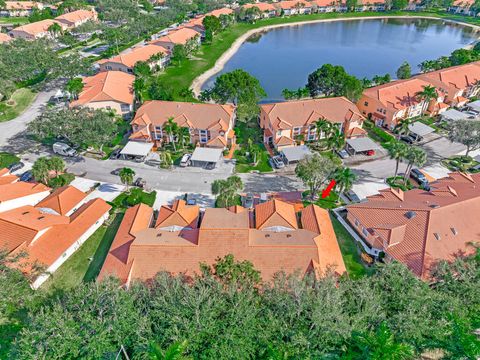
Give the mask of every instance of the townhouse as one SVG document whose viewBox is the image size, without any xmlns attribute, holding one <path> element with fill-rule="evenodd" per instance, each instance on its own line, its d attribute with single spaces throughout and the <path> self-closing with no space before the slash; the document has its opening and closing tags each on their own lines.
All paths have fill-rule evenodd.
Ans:
<svg viewBox="0 0 480 360">
<path fill-rule="evenodd" d="M 260 105 L 260 126 L 264 133 L 264 142 L 274 147 L 279 150 L 285 147 L 296 145 L 297 139 L 300 138 L 306 141 L 310 141 L 317 140 L 317 135 L 316 122 L 323 119 L 336 124 L 346 137 L 355 137 L 364 135 L 365 131 L 362 128 L 364 118 L 355 104 L 344 97 L 337 97 L 335 98 L 327 98 L 307 100 L 292 101 L 277 103 L 264 104 Z"/>
<path fill-rule="evenodd" d="M 96 11 L 92 8 L 93 9 L 82 9 L 70 12 L 56 17 L 55 20 L 65 25 L 66 29 L 72 29 L 77 27 L 89 21 L 97 21 L 97 15 Z"/>
<path fill-rule="evenodd" d="M 270 3 L 266 3 L 258 2 L 259 3 L 247 4 L 243 5 L 242 8 L 246 10 L 254 8 L 256 8 L 260 11 L 260 15 L 251 14 L 247 15 L 249 21 L 250 20 L 255 20 L 259 18 L 271 18 L 277 16 L 277 11 L 278 11 L 274 4 Z"/>
<path fill-rule="evenodd" d="M 259 272 L 263 281 L 271 281 L 278 272 L 302 276 L 313 273 L 317 278 L 323 276 L 331 271 L 339 275 L 344 274 L 346 270 L 337 240 L 327 211 L 311 204 L 297 213 L 295 205 L 278 200 L 272 200 L 258 205 L 251 211 L 240 206 L 228 208 L 208 208 L 202 211 L 196 206 L 187 206 L 183 200 L 176 200 L 172 206 L 162 206 L 155 222 L 152 208 L 142 204 L 128 209 L 108 254 L 98 279 L 114 276 L 127 286 L 134 280 L 146 281 L 153 278 L 159 271 L 166 271 L 172 274 L 182 274 L 188 278 L 200 274 L 200 263 L 213 265 L 218 258 L 231 254 L 239 261 L 249 260 Z"/>
<path fill-rule="evenodd" d="M 312 5 L 310 2 L 303 0 L 285 0 L 287 1 L 282 1 L 275 4 L 278 8 L 281 13 L 286 16 L 308 14 L 312 13 Z"/>
<path fill-rule="evenodd" d="M 0 170 L 0 185 L 9 184 L 17 182 L 20 179 L 15 175 L 11 174 L 8 168 L 3 168 L 1 169 Z"/>
<path fill-rule="evenodd" d="M 94 109 L 102 109 L 111 110 L 124 117 L 128 117 L 133 112 L 134 98 L 133 82 L 136 76 L 119 71 L 106 71 L 83 79 L 84 87 L 78 98 L 70 103 L 70 107 L 84 106 Z"/>
<path fill-rule="evenodd" d="M 384 254 L 386 261 L 395 260 L 403 263 L 408 267 L 419 277 L 427 279 L 433 268 L 439 260 L 453 261 L 455 257 L 474 253 L 475 249 L 472 244 L 480 242 L 480 234 L 478 230 L 478 215 L 480 211 L 480 174 L 451 173 L 448 177 L 442 178 L 432 183 L 430 191 L 415 189 L 404 192 L 396 189 L 389 189 L 381 190 L 379 194 L 367 197 L 367 201 L 347 206 L 347 219 L 351 226 L 371 249 L 373 254 L 380 256 Z"/>
<path fill-rule="evenodd" d="M 101 199 L 91 200 L 76 208 L 76 201 L 81 201 L 81 197 L 61 189 L 54 192 L 49 200 L 38 206 L 27 205 L 15 209 L 0 213 L 0 230 L 4 235 L 0 240 L 0 247 L 6 250 L 11 257 L 24 254 L 24 257 L 13 266 L 18 266 L 23 272 L 33 278 L 32 288 L 37 289 L 100 227 L 109 216 L 110 205 Z M 43 271 L 36 271 L 40 266 Z M 57 195 L 59 199 L 54 199 Z"/>
<path fill-rule="evenodd" d="M 456 14 L 467 15 L 476 16 L 476 12 L 472 10 L 472 6 L 475 4 L 475 0 L 456 0 L 454 1 L 453 1 L 452 5 L 448 7 L 447 11 Z"/>
<path fill-rule="evenodd" d="M 18 181 L 14 175 L 5 175 L 0 178 L 0 212 L 6 211 L 24 206 L 33 206 L 39 203 L 43 199 L 49 195 L 51 189 L 40 183 L 37 184 Z"/>
<path fill-rule="evenodd" d="M 386 9 L 386 1 L 384 0 L 360 0 L 356 6 L 355 7 L 355 12 L 374 11 L 385 11 Z"/>
<path fill-rule="evenodd" d="M 132 127 L 132 133 L 129 140 L 153 142 L 155 147 L 161 147 L 164 142 L 168 142 L 172 140 L 164 127 L 171 118 L 180 127 L 189 129 L 190 138 L 188 142 L 202 146 L 217 148 L 222 148 L 230 147 L 235 141 L 235 136 L 233 131 L 235 120 L 235 106 L 229 104 L 223 105 L 168 101 L 154 101 L 146 101 L 138 110 L 134 118 L 131 123 Z"/>
<path fill-rule="evenodd" d="M 5 17 L 27 17 L 31 15 L 34 10 L 44 10 L 44 4 L 39 2 L 31 1 L 5 1 L 5 5 L 0 9 L 0 16 Z"/>
<path fill-rule="evenodd" d="M 63 31 L 68 29 L 67 25 L 56 20 L 48 19 L 36 22 L 23 25 L 13 29 L 9 32 L 10 36 L 14 38 L 21 38 L 27 40 L 33 40 L 41 38 L 54 38 L 55 34 L 51 30 L 52 25 L 57 24 L 60 26 Z"/>
<path fill-rule="evenodd" d="M 166 49 L 171 52 L 176 45 L 181 45 L 187 47 L 190 52 L 199 46 L 201 42 L 201 38 L 202 34 L 194 29 L 186 27 L 182 27 L 167 34 L 151 42 L 151 44 L 160 46 Z"/>
<path fill-rule="evenodd" d="M 341 2 L 333 0 L 313 0 L 315 1 L 311 1 L 312 7 L 313 5 L 312 11 L 318 13 L 339 12 L 343 12 L 347 11 L 347 8 L 345 4 Z"/>
<path fill-rule="evenodd" d="M 133 70 L 136 63 L 141 62 L 146 62 L 152 70 L 163 69 L 170 62 L 170 53 L 166 48 L 156 45 L 150 44 L 145 46 L 137 47 L 118 55 L 108 59 L 103 59 L 97 62 L 100 71 L 122 71 L 128 73 L 133 73 Z"/>
</svg>

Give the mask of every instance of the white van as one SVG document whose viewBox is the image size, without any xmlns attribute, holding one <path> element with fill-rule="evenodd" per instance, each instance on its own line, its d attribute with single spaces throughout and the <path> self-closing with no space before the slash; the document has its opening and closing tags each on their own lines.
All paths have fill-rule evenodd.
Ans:
<svg viewBox="0 0 480 360">
<path fill-rule="evenodd" d="M 65 156 L 72 157 L 77 155 L 77 152 L 72 148 L 68 145 L 64 143 L 58 142 L 57 142 L 53 144 L 53 152 L 60 155 Z"/>
</svg>

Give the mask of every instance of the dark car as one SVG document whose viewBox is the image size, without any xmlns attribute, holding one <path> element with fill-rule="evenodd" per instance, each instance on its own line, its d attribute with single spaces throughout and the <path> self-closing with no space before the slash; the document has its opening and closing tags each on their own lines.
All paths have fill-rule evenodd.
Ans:
<svg viewBox="0 0 480 360">
<path fill-rule="evenodd" d="M 24 163 L 22 162 L 17 162 L 8 166 L 8 168 L 10 172 L 14 172 L 19 170 L 24 167 Z"/>
<path fill-rule="evenodd" d="M 118 168 L 112 171 L 111 172 L 112 175 L 118 176 L 123 168 Z"/>
<path fill-rule="evenodd" d="M 360 199 L 356 193 L 352 190 L 351 190 L 347 192 L 346 191 L 345 195 L 348 200 L 352 202 L 360 202 Z"/>
<path fill-rule="evenodd" d="M 412 144 L 416 141 L 415 140 L 413 137 L 409 136 L 406 136 L 404 135 L 400 137 L 400 141 L 401 140 L 407 143 L 408 144 Z"/>
<path fill-rule="evenodd" d="M 121 150 L 123 149 L 120 148 L 118 148 L 114 150 L 110 155 L 110 159 L 114 160 L 119 159 Z"/>
<path fill-rule="evenodd" d="M 216 165 L 214 162 L 210 162 L 206 164 L 205 169 L 210 170 L 214 169 Z"/>
<path fill-rule="evenodd" d="M 196 205 L 196 200 L 194 196 L 194 195 L 189 193 L 189 194 L 186 195 L 186 204 L 189 205 Z"/>
<path fill-rule="evenodd" d="M 33 180 L 33 175 L 31 171 L 25 171 L 20 177 L 20 181 L 25 182 L 29 182 Z"/>
<path fill-rule="evenodd" d="M 140 188 L 144 188 L 146 186 L 146 182 L 143 178 L 139 177 L 140 178 L 137 178 L 133 184 L 135 186 Z"/>
<path fill-rule="evenodd" d="M 412 169 L 410 175 L 410 177 L 418 183 L 421 187 L 425 188 L 429 188 L 429 183 L 427 179 L 423 173 L 418 169 Z"/>
</svg>

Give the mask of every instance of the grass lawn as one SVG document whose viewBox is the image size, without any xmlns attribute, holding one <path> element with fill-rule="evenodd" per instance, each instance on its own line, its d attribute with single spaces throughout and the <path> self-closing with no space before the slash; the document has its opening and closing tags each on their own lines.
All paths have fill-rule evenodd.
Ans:
<svg viewBox="0 0 480 360">
<path fill-rule="evenodd" d="M 236 165 L 235 169 L 237 173 L 247 173 L 251 171 L 270 172 L 273 170 L 269 163 L 269 154 L 262 141 L 262 132 L 257 123 L 253 122 L 246 123 L 244 122 L 237 122 L 235 129 L 234 128 L 237 141 L 237 145 L 241 148 L 234 151 L 234 159 L 236 159 Z M 245 149 L 247 146 L 249 138 L 253 141 L 254 146 L 259 149 L 259 157 L 256 166 L 252 166 L 251 161 L 245 154 Z"/>
<path fill-rule="evenodd" d="M 18 116 L 25 111 L 35 98 L 36 94 L 31 90 L 27 88 L 20 88 L 14 92 L 9 100 L 0 102 L 0 122 L 7 121 L 13 119 Z"/>
<path fill-rule="evenodd" d="M 339 196 L 338 192 L 332 191 L 331 191 L 329 195 L 325 198 L 321 198 L 321 191 L 320 193 L 320 197 L 318 200 L 314 201 L 314 205 L 315 204 L 322 208 L 327 209 L 333 209 L 343 205 L 343 202 L 338 202 Z M 304 201 L 304 206 L 306 206 L 312 203 L 312 202 L 308 200 Z M 309 191 L 307 191 L 303 193 L 304 198 L 308 198 Z"/>
<path fill-rule="evenodd" d="M 112 205 L 117 208 L 127 208 L 128 206 L 132 206 L 139 203 L 143 203 L 149 206 L 153 206 L 156 198 L 156 191 L 149 192 L 151 193 L 146 192 L 139 188 L 131 188 L 129 194 L 125 192 L 122 193 L 116 198 L 112 201 Z"/>
<path fill-rule="evenodd" d="M 0 152 L 0 168 L 5 168 L 11 165 L 20 161 L 20 158 L 13 154 L 6 152 Z"/>
<path fill-rule="evenodd" d="M 236 173 L 247 173 L 251 171 L 268 172 L 272 172 L 273 170 L 269 163 L 269 154 L 265 148 L 263 144 L 261 145 L 257 145 L 261 150 L 256 166 L 253 166 L 249 161 L 246 156 L 242 155 L 242 152 L 237 150 L 234 153 L 234 157 L 237 161 L 235 168 Z"/>
<path fill-rule="evenodd" d="M 42 286 L 41 289 L 46 291 L 63 290 L 67 290 L 74 287 L 84 281 L 90 281 L 95 279 L 99 272 L 124 215 L 120 213 L 115 215 L 115 217 L 109 226 L 103 225 L 53 274 L 50 277 Z M 90 261 L 91 257 L 94 260 Z"/>
<path fill-rule="evenodd" d="M 0 24 L 12 24 L 17 25 L 15 24 L 22 25 L 28 23 L 29 23 L 28 17 L 0 17 Z"/>
<path fill-rule="evenodd" d="M 367 275 L 371 275 L 375 269 L 364 266 L 361 260 L 360 251 L 356 242 L 339 221 L 334 217 L 336 216 L 331 215 L 331 219 L 333 226 L 342 254 L 345 265 L 348 273 L 351 278 L 358 278 Z"/>
</svg>

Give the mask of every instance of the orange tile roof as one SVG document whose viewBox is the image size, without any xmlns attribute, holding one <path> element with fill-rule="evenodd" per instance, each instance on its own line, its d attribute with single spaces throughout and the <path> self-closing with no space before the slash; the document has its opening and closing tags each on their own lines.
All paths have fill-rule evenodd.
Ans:
<svg viewBox="0 0 480 360">
<path fill-rule="evenodd" d="M 448 68 L 422 74 L 417 77 L 419 78 L 432 83 L 434 86 L 448 90 L 450 88 L 455 89 L 451 92 L 462 89 L 466 89 L 471 86 L 475 85 L 480 79 L 480 61 L 467 64 Z M 450 94 L 452 97 L 454 94 Z"/>
<path fill-rule="evenodd" d="M 12 30 L 14 32 L 21 31 L 29 34 L 33 36 L 36 36 L 40 34 L 47 33 L 50 26 L 54 24 L 58 24 L 64 29 L 65 29 L 65 25 L 55 20 L 50 19 L 46 19 L 37 22 L 31 23 L 17 27 Z"/>
<path fill-rule="evenodd" d="M 90 77 L 83 78 L 84 88 L 77 99 L 70 104 L 71 107 L 84 105 L 96 102 L 113 101 L 126 104 L 133 104 L 134 98 L 133 83 L 135 79 L 134 75 L 129 74 L 119 71 L 109 71 L 105 72 L 102 72 Z"/>
<path fill-rule="evenodd" d="M 184 45 L 190 40 L 196 37 L 202 36 L 198 31 L 185 27 L 171 32 L 164 36 L 163 36 L 156 40 L 152 42 L 152 44 L 164 42 L 176 44 L 180 45 Z"/>
<path fill-rule="evenodd" d="M 220 8 L 222 9 L 217 9 L 210 12 L 205 15 L 210 16 L 220 17 L 222 15 L 230 15 L 234 13 L 234 12 L 232 9 L 228 8 Z"/>
<path fill-rule="evenodd" d="M 338 6 L 338 2 L 337 2 L 334 0 L 315 0 L 310 2 L 312 3 L 312 4 L 317 6 L 320 7 L 334 6 Z"/>
<path fill-rule="evenodd" d="M 299 6 L 306 8 L 308 8 L 312 6 L 308 1 L 302 0 L 288 0 L 284 1 L 281 1 L 277 3 L 280 7 L 280 8 L 285 10 L 289 9 L 293 9 Z"/>
<path fill-rule="evenodd" d="M 267 116 L 267 120 L 272 124 L 274 131 L 281 129 L 289 129 L 293 127 L 306 126 L 313 123 L 322 118 L 334 123 L 343 123 L 347 120 L 358 121 L 362 122 L 364 118 L 360 113 L 356 105 L 344 97 L 329 98 L 306 100 L 290 101 L 278 103 L 263 104 L 259 106 Z"/>
<path fill-rule="evenodd" d="M 61 215 L 65 215 L 73 209 L 83 200 L 88 196 L 83 192 L 72 186 L 64 186 L 59 188 L 58 188 L 36 205 L 37 208 L 46 208 L 54 210 L 57 213 Z"/>
<path fill-rule="evenodd" d="M 155 228 L 163 228 L 172 226 L 196 228 L 198 220 L 199 214 L 199 207 L 195 205 L 191 206 L 186 204 L 185 200 L 175 200 L 172 206 L 163 206 L 160 208 Z"/>
<path fill-rule="evenodd" d="M 256 229 L 262 229 L 277 226 L 289 227 L 294 229 L 298 228 L 297 220 L 295 212 L 294 207 L 289 204 L 284 202 L 277 199 L 276 199 L 260 204 L 256 205 L 255 207 Z"/>
<path fill-rule="evenodd" d="M 452 173 L 447 177 L 431 183 L 432 191 L 428 192 L 418 189 L 396 193 L 389 189 L 381 190 L 379 194 L 367 198 L 368 201 L 346 207 L 350 215 L 359 220 L 360 224 L 371 231 L 372 237 L 366 241 L 374 242 L 382 250 L 395 259 L 406 264 L 416 275 L 427 278 L 432 266 L 439 260 L 453 260 L 459 253 L 471 253 L 474 249 L 468 244 L 480 241 L 480 234 L 478 230 L 478 215 L 480 211 L 480 174 L 467 175 L 459 173 Z"/>
<path fill-rule="evenodd" d="M 5 1 L 5 7 L 3 7 L 7 10 L 31 10 L 35 8 L 39 9 L 43 8 L 43 4 L 38 2 L 32 1 Z"/>
<path fill-rule="evenodd" d="M 276 11 L 276 7 L 272 4 L 271 3 L 267 3 L 259 2 L 260 3 L 246 4 L 241 7 L 247 9 L 256 7 L 257 8 L 262 12 L 267 12 Z"/>
<path fill-rule="evenodd" d="M 8 168 L 4 168 L 0 169 L 0 185 L 9 184 L 13 183 L 18 181 L 19 179 L 18 177 L 12 174 L 10 174 L 10 172 Z"/>
<path fill-rule="evenodd" d="M 278 146 L 288 146 L 296 144 L 294 140 L 290 138 L 285 136 L 278 137 L 280 138 L 275 139 L 275 144 Z"/>
<path fill-rule="evenodd" d="M 44 185 L 40 183 L 30 183 L 18 181 L 18 182 L 0 185 L 0 202 L 2 202 L 24 197 L 27 196 L 43 192 L 50 191 L 51 189 Z"/>
<path fill-rule="evenodd" d="M 69 23 L 74 23 L 81 22 L 89 20 L 93 20 L 96 19 L 97 15 L 95 11 L 93 10 L 80 9 L 72 12 L 66 13 L 56 17 L 55 20 L 68 22 Z"/>
<path fill-rule="evenodd" d="M 160 55 L 166 56 L 169 54 L 168 50 L 161 46 L 152 44 L 148 44 L 148 45 L 140 47 L 135 48 L 128 52 L 121 54 L 109 59 L 105 59 L 98 61 L 99 64 L 110 63 L 118 63 L 130 68 L 133 68 L 137 62 L 143 61 L 147 62 L 153 57 L 151 56 Z"/>
<path fill-rule="evenodd" d="M 12 40 L 13 40 L 13 38 L 9 36 L 10 35 L 4 33 L 0 33 L 0 43 L 6 43 Z"/>
<path fill-rule="evenodd" d="M 197 129 L 215 129 L 221 131 L 227 131 L 233 119 L 235 107 L 229 104 L 224 105 L 167 101 L 159 101 L 155 100 L 145 102 L 138 110 L 131 124 L 144 125 L 162 126 L 167 122 L 170 117 L 173 117 L 175 122 L 182 127 L 187 127 Z"/>
<path fill-rule="evenodd" d="M 367 133 L 367 131 L 362 128 L 358 127 L 354 127 L 350 129 L 349 130 L 347 136 L 348 137 L 360 136 L 368 134 Z"/>
</svg>

